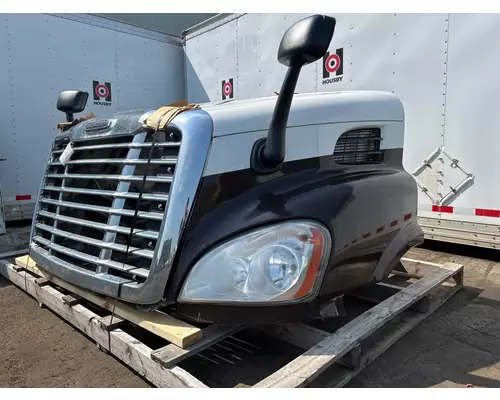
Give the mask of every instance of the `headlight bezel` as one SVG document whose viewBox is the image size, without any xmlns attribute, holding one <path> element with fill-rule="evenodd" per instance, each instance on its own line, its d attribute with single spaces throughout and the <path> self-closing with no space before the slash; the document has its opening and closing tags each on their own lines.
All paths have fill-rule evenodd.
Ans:
<svg viewBox="0 0 500 400">
<path fill-rule="evenodd" d="M 276 221 L 256 226 L 232 236 L 208 249 L 193 262 L 181 287 L 176 299 L 178 304 L 182 305 L 195 304 L 233 306 L 268 306 L 289 305 L 311 301 L 318 295 L 331 257 L 332 245 L 332 238 L 330 230 L 322 223 L 312 219 L 305 219 L 295 218 L 288 220 Z M 302 268 L 305 272 L 299 276 L 300 286 L 296 283 L 287 289 L 276 298 L 265 300 L 206 298 L 190 298 L 185 295 L 187 286 L 195 270 L 203 264 L 210 265 L 210 258 L 215 258 L 218 252 L 222 252 L 232 245 L 236 245 L 239 241 L 243 241 L 251 235 L 261 234 L 268 234 L 290 226 L 294 227 L 306 225 L 318 236 L 313 236 L 315 241 L 320 240 L 320 246 L 312 244 L 312 253 L 306 268 Z M 292 293 L 291 289 L 298 289 L 294 292 L 301 295 L 293 298 L 282 298 L 287 294 Z M 277 245 L 271 243 L 260 248 L 254 255 L 268 247 Z M 313 255 L 317 259 L 313 261 Z"/>
</svg>

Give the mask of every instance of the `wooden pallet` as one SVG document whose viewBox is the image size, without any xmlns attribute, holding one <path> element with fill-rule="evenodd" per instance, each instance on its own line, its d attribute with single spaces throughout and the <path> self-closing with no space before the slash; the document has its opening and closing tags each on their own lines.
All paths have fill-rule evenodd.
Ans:
<svg viewBox="0 0 500 400">
<path fill-rule="evenodd" d="M 236 386 L 241 387 L 342 387 L 365 367 L 434 311 L 463 286 L 463 266 L 455 264 L 438 265 L 411 260 L 393 272 L 389 281 L 358 290 L 349 295 L 361 301 L 368 308 L 340 327 L 334 325 L 341 319 L 303 323 L 271 325 L 249 328 L 239 325 L 213 325 L 203 328 L 195 327 L 163 313 L 139 313 L 122 303 L 114 310 L 119 317 L 110 314 L 107 299 L 88 292 L 41 272 L 33 262 L 27 262 L 27 257 L 20 257 L 15 264 L 0 259 L 0 273 L 15 284 L 96 342 L 103 351 L 108 352 L 129 366 L 157 387 L 208 387 L 201 378 L 195 377 L 191 369 L 178 366 L 185 362 L 192 363 L 197 360 L 210 362 L 206 369 L 195 368 L 202 376 L 205 372 L 217 374 L 217 370 L 224 361 L 233 365 L 248 361 L 243 356 L 234 354 L 222 357 L 213 348 L 239 348 L 251 358 L 257 345 L 238 339 L 238 332 L 260 338 L 266 336 L 300 350 L 298 356 L 282 363 L 267 376 Z M 146 330 L 163 342 L 143 338 Z M 244 382 L 246 378 L 242 376 L 238 382 Z"/>
<path fill-rule="evenodd" d="M 120 317 L 133 323 L 161 337 L 182 348 L 186 347 L 198 341 L 202 338 L 202 332 L 199 328 L 161 312 L 157 311 L 144 313 L 134 309 L 122 302 L 87 291 L 40 270 L 32 259 L 28 260 L 28 256 L 15 258 L 16 265 L 33 273 L 63 288 L 96 305 L 114 313 Z"/>
</svg>

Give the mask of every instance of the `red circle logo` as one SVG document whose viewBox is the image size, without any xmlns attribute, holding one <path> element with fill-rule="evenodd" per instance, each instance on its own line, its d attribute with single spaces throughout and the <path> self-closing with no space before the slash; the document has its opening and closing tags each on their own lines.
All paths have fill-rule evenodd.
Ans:
<svg viewBox="0 0 500 400">
<path fill-rule="evenodd" d="M 326 70 L 330 73 L 334 73 L 335 72 L 339 69 L 341 61 L 340 62 L 340 57 L 336 54 L 332 54 L 328 56 L 325 62 L 325 66 Z"/>
<path fill-rule="evenodd" d="M 225 96 L 229 96 L 232 92 L 232 86 L 230 82 L 226 82 L 223 87 L 223 91 Z"/>
<path fill-rule="evenodd" d="M 96 95 L 101 98 L 105 98 L 109 96 L 109 90 L 106 85 L 100 84 L 96 86 L 95 91 Z"/>
</svg>

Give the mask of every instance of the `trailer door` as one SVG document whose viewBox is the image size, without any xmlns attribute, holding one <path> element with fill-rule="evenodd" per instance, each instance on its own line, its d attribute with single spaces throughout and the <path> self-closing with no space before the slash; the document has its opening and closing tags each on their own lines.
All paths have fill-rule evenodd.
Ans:
<svg viewBox="0 0 500 400">
<path fill-rule="evenodd" d="M 497 62 L 500 62 L 500 50 L 497 39 L 500 32 L 500 16 L 496 14 L 451 14 L 449 20 L 449 36 L 446 96 L 445 129 L 442 153 L 439 162 L 441 176 L 440 189 L 440 207 L 434 207 L 435 214 L 440 220 L 438 226 L 434 230 L 435 239 L 494 248 L 498 248 L 500 225 L 500 191 L 497 184 L 500 180 L 500 169 L 497 164 L 500 146 L 500 127 L 499 102 L 500 84 L 497 77 Z"/>
</svg>

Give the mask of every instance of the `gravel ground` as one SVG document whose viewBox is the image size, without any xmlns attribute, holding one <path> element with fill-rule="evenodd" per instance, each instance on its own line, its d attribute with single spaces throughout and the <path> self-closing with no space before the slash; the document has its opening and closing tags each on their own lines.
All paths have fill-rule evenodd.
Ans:
<svg viewBox="0 0 500 400">
<path fill-rule="evenodd" d="M 35 300 L 0 277 L 0 309 L 3 315 L 0 325 L 0 387 L 148 387 L 147 383 L 114 358 L 104 354 L 88 339 L 47 309 L 39 308 Z"/>
</svg>

